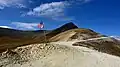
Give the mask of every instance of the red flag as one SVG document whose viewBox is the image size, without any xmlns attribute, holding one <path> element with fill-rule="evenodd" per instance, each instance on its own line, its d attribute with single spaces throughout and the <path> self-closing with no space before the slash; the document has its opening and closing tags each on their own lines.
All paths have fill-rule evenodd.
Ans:
<svg viewBox="0 0 120 67">
<path fill-rule="evenodd" d="M 41 22 L 38 24 L 38 28 L 44 28 L 44 24 L 45 23 Z"/>
</svg>

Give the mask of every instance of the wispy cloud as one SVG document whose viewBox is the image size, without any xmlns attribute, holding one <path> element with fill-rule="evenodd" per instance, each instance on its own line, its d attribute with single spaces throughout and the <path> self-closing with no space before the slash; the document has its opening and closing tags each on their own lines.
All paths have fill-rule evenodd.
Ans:
<svg viewBox="0 0 120 67">
<path fill-rule="evenodd" d="M 64 11 L 67 5 L 68 7 L 69 3 L 65 2 L 51 2 L 53 3 L 48 3 L 42 4 L 39 6 L 28 12 L 27 11 L 27 15 L 31 16 L 32 14 L 32 16 L 45 17 L 55 19 L 57 17 L 64 16 Z"/>
<path fill-rule="evenodd" d="M 24 30 L 36 30 L 38 23 L 30 23 L 18 22 L 12 22 L 11 25 L 15 26 L 15 29 Z"/>
<path fill-rule="evenodd" d="M 43 17 L 50 18 L 54 20 L 59 19 L 60 20 L 73 20 L 73 18 L 71 19 L 71 17 L 67 17 L 65 11 L 66 13 L 66 9 L 69 7 L 71 7 L 71 6 L 76 4 L 79 3 L 79 4 L 88 2 L 89 1 L 91 0 L 70 0 L 66 1 L 54 2 L 42 4 L 41 5 L 36 7 L 37 8 L 34 8 L 25 14 L 25 15 L 32 16 Z"/>
<path fill-rule="evenodd" d="M 93 1 L 91 0 L 68 0 L 70 4 L 71 3 L 72 5 L 72 3 L 76 4 L 79 3 L 79 4 L 83 3 L 87 3 Z"/>
<path fill-rule="evenodd" d="M 4 9 L 5 7 L 9 7 L 14 6 L 18 8 L 23 8 L 27 7 L 23 4 L 24 2 L 24 0 L 0 0 L 0 9 Z"/>
<path fill-rule="evenodd" d="M 0 28 L 10 28 L 12 27 L 6 26 L 0 26 Z"/>
</svg>

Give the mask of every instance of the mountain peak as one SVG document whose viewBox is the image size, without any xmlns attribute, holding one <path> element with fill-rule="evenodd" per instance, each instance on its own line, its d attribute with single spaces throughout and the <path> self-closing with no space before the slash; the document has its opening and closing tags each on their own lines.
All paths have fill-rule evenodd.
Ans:
<svg viewBox="0 0 120 67">
<path fill-rule="evenodd" d="M 60 27 L 55 30 L 59 30 L 57 29 L 61 30 L 61 32 L 67 31 L 67 30 L 79 28 L 72 22 L 68 22 L 70 23 L 67 23 Z"/>
<path fill-rule="evenodd" d="M 54 30 L 49 34 L 48 33 L 48 37 L 50 34 L 51 37 L 63 32 L 68 31 L 66 30 L 77 29 L 78 28 L 74 23 L 70 22 L 68 23 L 67 23 L 58 28 Z"/>
<path fill-rule="evenodd" d="M 70 29 L 79 28 L 72 22 L 68 22 L 70 23 L 67 23 L 60 27 L 61 29 L 62 27 L 66 28 L 66 27 Z"/>
</svg>

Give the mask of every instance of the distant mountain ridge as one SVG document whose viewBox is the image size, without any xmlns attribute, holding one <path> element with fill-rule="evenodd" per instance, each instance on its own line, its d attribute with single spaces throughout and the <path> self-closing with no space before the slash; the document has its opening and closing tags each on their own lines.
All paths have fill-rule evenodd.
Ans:
<svg viewBox="0 0 120 67">
<path fill-rule="evenodd" d="M 0 37 L 5 36 L 11 36 L 22 35 L 26 35 L 30 33 L 40 33 L 41 31 L 41 33 L 45 30 L 41 30 L 31 31 L 25 31 L 13 29 L 4 28 L 0 28 Z M 46 30 L 46 33 L 50 31 Z"/>
<path fill-rule="evenodd" d="M 120 36 L 109 36 L 116 39 L 120 41 Z"/>
</svg>

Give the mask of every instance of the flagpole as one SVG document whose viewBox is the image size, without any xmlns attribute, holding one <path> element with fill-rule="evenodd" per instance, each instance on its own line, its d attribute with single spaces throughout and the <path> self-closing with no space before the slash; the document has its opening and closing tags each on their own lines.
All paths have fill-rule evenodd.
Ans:
<svg viewBox="0 0 120 67">
<path fill-rule="evenodd" d="M 44 22 L 43 24 L 42 20 L 40 24 L 38 24 L 38 29 L 39 27 L 42 32 L 43 30 L 43 33 L 44 41 L 42 42 L 47 43 L 46 36 L 46 30 L 43 29 L 45 29 L 44 26 Z"/>
<path fill-rule="evenodd" d="M 46 34 L 45 30 L 43 30 L 44 36 L 44 40 L 45 42 L 43 43 L 46 43 Z"/>
<path fill-rule="evenodd" d="M 45 24 L 43 22 L 43 29 L 44 39 L 44 43 L 48 42 L 46 40 L 46 36 L 45 25 L 44 27 Z"/>
</svg>

